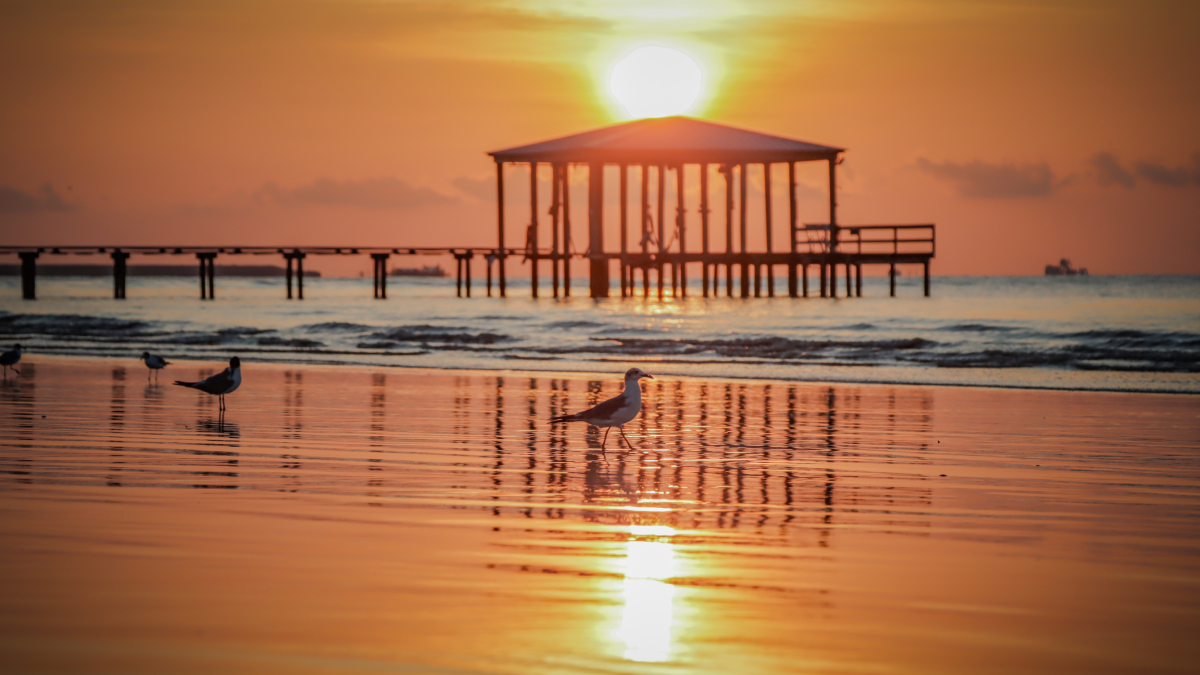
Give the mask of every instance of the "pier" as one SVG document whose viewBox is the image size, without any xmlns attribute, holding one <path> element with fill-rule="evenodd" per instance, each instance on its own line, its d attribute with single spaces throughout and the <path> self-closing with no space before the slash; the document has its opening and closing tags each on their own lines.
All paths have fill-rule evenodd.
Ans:
<svg viewBox="0 0 1200 675">
<path fill-rule="evenodd" d="M 776 270 L 784 267 L 788 297 L 809 297 L 809 268 L 817 268 L 820 297 L 838 297 L 838 267 L 846 280 L 845 297 L 861 297 L 863 266 L 882 265 L 889 269 L 891 295 L 895 295 L 896 265 L 922 264 L 925 296 L 930 295 L 930 263 L 936 252 L 934 224 L 849 225 L 838 222 L 837 169 L 845 149 L 780 137 L 679 116 L 641 120 L 489 153 L 496 165 L 498 242 L 503 246 L 506 236 L 505 165 L 527 165 L 530 189 L 525 257 L 531 264 L 531 294 L 540 295 L 541 263 L 550 263 L 551 295 L 560 297 L 559 277 L 568 278 L 572 249 L 570 188 L 573 171 L 587 173 L 587 249 L 581 256 L 589 261 L 590 296 L 609 297 L 611 264 L 617 262 L 621 297 L 637 296 L 639 272 L 642 297 L 665 297 L 668 278 L 672 297 L 686 297 L 689 268 L 699 267 L 703 297 L 775 297 Z M 803 162 L 825 162 L 828 166 L 828 222 L 798 225 L 796 165 Z M 763 178 L 765 250 L 752 252 L 748 245 L 748 186 L 751 168 Z M 788 177 L 788 250 L 776 251 L 772 171 L 784 167 Z M 605 249 L 606 173 L 616 169 L 620 246 L 616 252 Z M 539 177 L 547 172 L 552 185 L 549 207 L 550 251 L 542 254 L 544 237 L 538 190 Z M 712 229 L 712 184 L 719 183 L 724 242 L 720 251 Z M 688 234 L 699 228 L 700 248 L 689 248 Z M 499 262 L 501 291 L 504 295 L 505 260 Z M 675 204 L 670 206 L 667 187 L 673 182 Z M 639 194 L 631 209 L 631 181 Z M 698 177 L 688 189 L 689 173 Z"/>
<path fill-rule="evenodd" d="M 787 297 L 862 297 L 864 266 L 887 267 L 891 297 L 896 295 L 897 265 L 922 265 L 925 297 L 931 295 L 930 264 L 936 253 L 936 227 L 932 224 L 843 224 L 838 219 L 837 168 L 846 149 L 774 136 L 685 117 L 640 120 L 490 153 L 496 168 L 497 220 L 496 245 L 457 247 L 376 247 L 0 246 L 0 254 L 17 254 L 21 260 L 22 296 L 35 300 L 37 267 L 40 256 L 107 255 L 112 259 L 114 298 L 124 300 L 129 256 L 195 256 L 202 300 L 214 300 L 217 256 L 281 256 L 286 263 L 286 298 L 304 299 L 304 263 L 311 256 L 369 256 L 374 260 L 374 298 L 387 299 L 387 264 L 390 256 L 441 255 L 456 259 L 456 296 L 471 297 L 472 260 L 483 257 L 486 270 L 486 295 L 507 297 L 507 264 L 510 258 L 529 264 L 531 297 L 540 297 L 547 263 L 551 297 L 569 297 L 572 259 L 587 261 L 590 297 L 607 298 L 612 290 L 610 274 L 616 266 L 620 297 L 676 297 L 688 296 L 688 273 L 698 268 L 702 297 L 776 297 L 777 278 L 786 278 Z M 827 163 L 828 219 L 822 223 L 798 224 L 796 167 L 801 162 Z M 529 176 L 528 214 L 524 246 L 506 246 L 508 215 L 505 175 L 521 164 Z M 764 250 L 750 250 L 748 196 L 751 170 L 763 180 Z M 777 251 L 772 175 L 779 168 L 788 173 L 787 247 Z M 581 172 L 586 173 L 587 197 L 585 201 L 586 249 L 576 250 L 572 227 L 571 182 Z M 615 251 L 605 247 L 605 206 L 616 198 L 620 243 Z M 550 179 L 549 205 L 542 204 L 538 189 L 541 177 Z M 615 171 L 616 193 L 606 194 L 605 177 Z M 719 217 L 713 218 L 713 190 L 718 194 Z M 674 204 L 669 204 L 668 186 L 673 186 Z M 700 246 L 688 243 L 699 232 Z"/>
</svg>

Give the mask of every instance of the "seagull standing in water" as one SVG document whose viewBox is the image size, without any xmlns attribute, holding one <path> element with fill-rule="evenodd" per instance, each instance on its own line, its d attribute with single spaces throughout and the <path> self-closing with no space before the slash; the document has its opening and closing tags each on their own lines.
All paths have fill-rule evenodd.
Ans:
<svg viewBox="0 0 1200 675">
<path fill-rule="evenodd" d="M 12 368 L 16 372 L 15 364 L 19 362 L 22 354 L 22 348 L 20 344 L 15 344 L 13 349 L 0 354 L 0 364 L 3 368 L 4 377 L 6 380 L 8 368 Z"/>
<path fill-rule="evenodd" d="M 170 363 L 160 356 L 150 354 L 149 352 L 143 352 L 140 358 L 148 368 L 148 381 L 152 372 L 157 380 L 157 375 L 160 370 Z"/>
<path fill-rule="evenodd" d="M 224 398 L 226 394 L 232 393 L 240 386 L 242 379 L 240 369 L 240 360 L 237 356 L 230 358 L 230 366 L 220 373 L 200 381 L 192 382 L 174 381 L 175 385 L 193 388 L 209 394 L 219 396 L 220 406 L 219 410 L 223 412 L 226 408 Z"/>
<path fill-rule="evenodd" d="M 551 423 L 581 421 L 597 427 L 606 429 L 602 445 L 602 452 L 606 444 L 608 434 L 612 427 L 617 427 L 628 446 L 634 449 L 623 431 L 623 425 L 633 420 L 641 410 L 641 391 L 639 381 L 644 378 L 655 379 L 637 367 L 627 370 L 624 380 L 624 389 L 621 394 L 605 401 L 588 410 L 551 419 Z"/>
</svg>

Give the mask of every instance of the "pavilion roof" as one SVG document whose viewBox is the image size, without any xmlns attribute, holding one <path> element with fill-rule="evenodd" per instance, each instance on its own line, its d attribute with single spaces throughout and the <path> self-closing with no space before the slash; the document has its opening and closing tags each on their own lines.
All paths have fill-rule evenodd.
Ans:
<svg viewBox="0 0 1200 675">
<path fill-rule="evenodd" d="M 610 164 L 748 163 L 802 161 L 834 159 L 844 149 L 767 134 L 681 116 L 637 120 L 531 144 L 487 153 L 497 161 L 510 162 L 600 162 Z"/>
</svg>

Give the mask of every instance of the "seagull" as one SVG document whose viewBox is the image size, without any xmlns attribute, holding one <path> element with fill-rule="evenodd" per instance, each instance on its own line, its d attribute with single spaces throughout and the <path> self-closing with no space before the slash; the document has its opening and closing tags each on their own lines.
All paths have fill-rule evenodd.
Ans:
<svg viewBox="0 0 1200 675">
<path fill-rule="evenodd" d="M 175 381 L 173 384 L 197 389 L 206 393 L 220 397 L 220 412 L 226 409 L 224 395 L 232 393 L 241 385 L 240 359 L 235 356 L 230 359 L 230 366 L 221 372 L 206 379 L 194 382 Z"/>
<path fill-rule="evenodd" d="M 624 380 L 624 391 L 619 395 L 605 401 L 588 410 L 551 419 L 551 423 L 581 421 L 606 430 L 602 446 L 602 452 L 606 444 L 608 434 L 612 427 L 617 427 L 630 449 L 634 449 L 623 432 L 623 425 L 633 420 L 641 410 L 641 392 L 639 380 L 643 378 L 655 379 L 637 367 L 627 370 Z"/>
<path fill-rule="evenodd" d="M 143 352 L 140 358 L 148 368 L 148 380 L 151 372 L 157 376 L 158 371 L 160 370 L 170 363 L 160 356 L 150 354 L 149 352 Z"/>
<path fill-rule="evenodd" d="M 19 362 L 22 354 L 22 348 L 20 344 L 15 344 L 13 349 L 0 354 L 0 366 L 3 366 L 4 377 L 6 378 L 8 369 L 11 368 L 15 371 L 15 364 Z"/>
</svg>

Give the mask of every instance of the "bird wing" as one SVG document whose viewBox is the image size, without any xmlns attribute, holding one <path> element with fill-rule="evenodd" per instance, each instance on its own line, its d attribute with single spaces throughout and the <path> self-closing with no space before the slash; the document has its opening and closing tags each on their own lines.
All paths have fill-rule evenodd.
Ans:
<svg viewBox="0 0 1200 675">
<path fill-rule="evenodd" d="M 184 385 L 215 395 L 223 394 L 233 386 L 232 369 L 227 368 L 222 372 L 200 381 Z"/>
<path fill-rule="evenodd" d="M 625 407 L 628 403 L 628 397 L 624 393 L 602 402 L 590 409 L 571 415 L 567 419 L 575 420 L 604 419 L 612 417 L 617 411 Z"/>
</svg>

